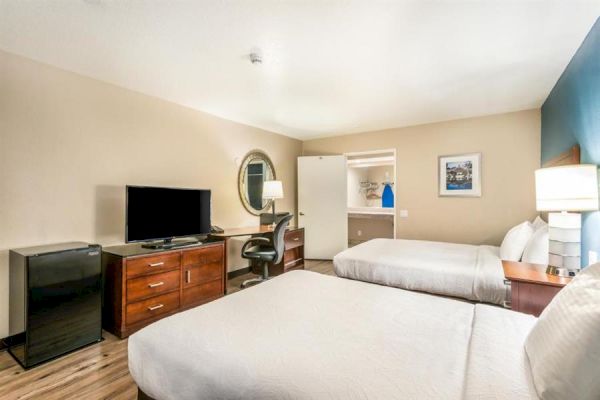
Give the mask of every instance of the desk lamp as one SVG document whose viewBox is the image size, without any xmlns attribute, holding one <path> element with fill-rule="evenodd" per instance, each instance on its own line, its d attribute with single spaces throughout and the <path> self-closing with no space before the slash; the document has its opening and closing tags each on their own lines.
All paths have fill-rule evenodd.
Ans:
<svg viewBox="0 0 600 400">
<path fill-rule="evenodd" d="M 263 189 L 262 198 L 268 200 L 272 200 L 272 211 L 273 217 L 272 226 L 276 226 L 275 201 L 276 199 L 280 199 L 284 197 L 283 194 L 282 181 L 273 180 L 271 181 L 264 181 L 263 185 Z"/>
</svg>

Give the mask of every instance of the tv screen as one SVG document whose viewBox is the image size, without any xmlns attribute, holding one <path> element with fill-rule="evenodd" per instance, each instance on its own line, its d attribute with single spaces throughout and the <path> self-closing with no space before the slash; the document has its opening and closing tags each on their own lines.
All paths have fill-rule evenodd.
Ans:
<svg viewBox="0 0 600 400">
<path fill-rule="evenodd" d="M 209 234 L 211 223 L 210 217 L 211 195 L 211 190 L 165 188 L 153 187 L 127 186 L 126 191 L 127 202 L 126 211 L 126 242 L 132 242 L 169 239 L 179 237 Z"/>
</svg>

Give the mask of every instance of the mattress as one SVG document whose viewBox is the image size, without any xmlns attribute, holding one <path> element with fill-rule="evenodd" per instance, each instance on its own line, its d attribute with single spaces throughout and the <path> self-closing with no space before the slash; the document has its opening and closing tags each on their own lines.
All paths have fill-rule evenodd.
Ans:
<svg viewBox="0 0 600 400">
<path fill-rule="evenodd" d="M 469 303 L 302 271 L 293 271 L 269 281 L 202 306 L 168 317 L 142 329 L 129 338 L 129 369 L 136 383 L 146 394 L 158 400 L 182 399 L 460 399 L 472 394 L 475 398 L 513 389 L 500 385 L 528 381 L 521 377 L 494 382 L 494 387 L 478 381 L 478 369 L 469 368 L 468 363 L 479 364 L 484 352 L 481 348 L 490 334 L 488 346 L 493 346 L 500 334 L 484 328 L 493 322 L 484 321 L 479 329 L 477 306 Z M 525 320 L 510 317 L 510 313 L 502 315 L 520 328 L 508 332 L 518 344 L 529 327 Z M 509 367 L 504 373 L 524 374 L 521 370 Z M 487 369 L 482 376 L 492 381 L 491 371 Z M 477 343 L 471 341 L 475 328 L 477 332 Z M 470 351 L 483 352 L 474 356 L 469 355 Z"/>
<path fill-rule="evenodd" d="M 335 256 L 333 261 L 335 273 L 341 277 L 389 286 L 430 293 L 501 305 L 507 297 L 502 266 L 498 247 L 412 240 L 374 239 L 343 251 Z"/>
</svg>

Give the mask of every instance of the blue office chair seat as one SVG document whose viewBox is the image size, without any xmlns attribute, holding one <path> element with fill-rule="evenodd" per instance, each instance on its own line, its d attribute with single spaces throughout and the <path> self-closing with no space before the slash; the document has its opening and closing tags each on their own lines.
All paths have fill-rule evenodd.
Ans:
<svg viewBox="0 0 600 400">
<path fill-rule="evenodd" d="M 256 284 L 265 281 L 269 279 L 269 264 L 277 264 L 281 262 L 285 248 L 284 236 L 286 228 L 293 216 L 289 215 L 281 220 L 274 228 L 272 238 L 260 237 L 255 237 L 251 238 L 244 243 L 241 253 L 242 258 L 258 261 L 262 263 L 263 269 L 263 273 L 261 277 L 247 280 L 242 283 L 241 288 L 244 288 L 252 284 Z"/>
</svg>

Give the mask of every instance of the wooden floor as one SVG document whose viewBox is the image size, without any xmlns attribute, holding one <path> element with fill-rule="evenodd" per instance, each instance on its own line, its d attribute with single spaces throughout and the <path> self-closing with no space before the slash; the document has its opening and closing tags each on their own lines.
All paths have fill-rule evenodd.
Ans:
<svg viewBox="0 0 600 400">
<path fill-rule="evenodd" d="M 27 399 L 53 400 L 80 399 L 90 400 L 105 399 L 116 399 L 131 400 L 136 399 L 137 389 L 128 371 L 127 358 L 127 340 L 121 340 L 104 331 L 104 341 L 30 370 L 26 371 L 19 366 L 6 351 L 0 352 L 0 400 Z M 332 261 L 307 261 L 306 269 L 326 274 L 333 275 Z M 241 282 L 254 276 L 247 274 L 231 279 L 228 283 L 228 293 L 233 293 L 239 290 Z"/>
</svg>

